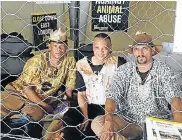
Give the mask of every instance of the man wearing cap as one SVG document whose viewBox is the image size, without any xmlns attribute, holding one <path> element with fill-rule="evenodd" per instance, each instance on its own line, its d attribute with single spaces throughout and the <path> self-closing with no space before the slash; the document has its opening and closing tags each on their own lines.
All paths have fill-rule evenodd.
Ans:
<svg viewBox="0 0 182 140">
<path fill-rule="evenodd" d="M 163 47 L 159 45 L 154 45 L 152 42 L 152 37 L 146 33 L 140 31 L 135 34 L 134 43 L 129 49 L 136 59 L 136 63 L 129 62 L 124 65 L 120 66 L 116 71 L 114 75 L 109 89 L 106 95 L 106 101 L 105 108 L 106 112 L 104 116 L 99 116 L 93 121 L 92 126 L 93 131 L 99 136 L 100 140 L 112 139 L 117 136 L 121 135 L 129 139 L 137 140 L 142 138 L 143 134 L 143 130 L 146 116 L 149 116 L 166 119 L 171 119 L 178 122 L 182 122 L 182 103 L 180 99 L 182 99 L 182 93 L 178 84 L 169 66 L 163 63 L 152 58 L 152 56 L 159 52 Z M 169 103 L 171 106 L 171 111 L 168 107 Z"/>
<path fill-rule="evenodd" d="M 52 113 L 54 109 L 50 102 L 51 98 L 57 91 L 64 82 L 66 87 L 66 95 L 71 98 L 71 92 L 75 85 L 75 81 L 76 75 L 75 70 L 76 63 L 74 57 L 73 57 L 67 53 L 68 47 L 67 41 L 66 28 L 63 27 L 50 34 L 49 42 L 48 47 L 49 45 L 49 51 L 36 55 L 27 61 L 25 65 L 22 73 L 19 78 L 15 81 L 7 85 L 4 92 L 2 92 L 1 97 L 1 118 L 8 116 L 11 118 L 17 117 L 16 113 L 11 111 L 19 111 L 20 115 L 25 115 L 29 120 L 38 121 L 42 118 L 45 113 Z"/>
<path fill-rule="evenodd" d="M 105 112 L 104 107 L 106 98 L 105 96 L 105 92 L 107 91 L 110 84 L 110 81 L 114 72 L 117 67 L 127 62 L 126 61 L 123 57 L 120 57 L 112 55 L 112 46 L 110 37 L 106 34 L 104 33 L 100 33 L 95 36 L 93 44 L 93 52 L 94 52 L 93 56 L 89 57 L 85 57 L 77 62 L 76 66 L 77 70 L 76 79 L 76 88 L 78 91 L 78 101 L 79 107 L 77 108 L 70 108 L 65 114 L 63 118 L 64 123 L 65 121 L 64 138 L 66 140 L 80 140 L 85 138 L 86 136 L 95 137 L 95 135 L 91 129 L 91 122 L 95 117 L 99 115 L 103 115 Z M 75 126 L 73 127 L 68 127 L 70 126 Z"/>
</svg>

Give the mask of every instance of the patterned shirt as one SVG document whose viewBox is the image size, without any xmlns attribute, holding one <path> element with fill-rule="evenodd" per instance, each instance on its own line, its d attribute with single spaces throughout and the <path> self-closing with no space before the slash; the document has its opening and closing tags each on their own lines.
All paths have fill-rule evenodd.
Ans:
<svg viewBox="0 0 182 140">
<path fill-rule="evenodd" d="M 36 55 L 30 59 L 29 59 L 25 65 L 22 73 L 18 79 L 10 84 L 12 86 L 16 89 L 16 91 L 21 93 L 22 95 L 26 97 L 26 96 L 23 91 L 24 86 L 31 85 L 35 87 L 35 91 L 39 94 L 40 97 L 44 98 L 49 95 L 53 95 L 60 87 L 65 82 L 66 87 L 74 88 L 75 86 L 76 73 L 75 71 L 76 63 L 74 57 L 73 57 L 69 55 L 68 54 L 63 57 L 61 62 L 58 68 L 53 67 L 50 63 L 49 58 L 49 52 L 45 52 L 47 53 L 43 53 Z M 47 86 L 47 88 L 43 88 L 43 86 Z"/>
<path fill-rule="evenodd" d="M 168 105 L 173 97 L 178 97 L 182 98 L 182 93 L 174 75 L 169 66 L 159 61 L 155 60 L 153 62 L 153 66 L 148 74 L 144 84 L 141 84 L 142 81 L 136 70 L 136 64 L 132 62 L 129 62 L 119 67 L 116 71 L 113 77 L 110 88 L 106 96 L 106 97 L 114 100 L 117 104 L 117 110 L 116 112 L 119 116 L 132 123 L 136 123 L 140 124 L 144 123 L 146 116 L 156 117 L 166 119 L 170 119 L 172 114 L 168 107 Z"/>
</svg>

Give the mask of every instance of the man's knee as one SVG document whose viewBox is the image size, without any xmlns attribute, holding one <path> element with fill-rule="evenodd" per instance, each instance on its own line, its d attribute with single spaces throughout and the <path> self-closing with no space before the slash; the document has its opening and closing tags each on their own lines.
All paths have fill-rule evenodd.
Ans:
<svg viewBox="0 0 182 140">
<path fill-rule="evenodd" d="M 24 115 L 24 113 L 31 117 L 33 121 L 39 121 L 43 118 L 44 114 L 44 112 L 42 108 L 40 106 L 36 105 L 26 105 L 21 111 Z"/>
<path fill-rule="evenodd" d="M 10 112 L 10 111 L 1 104 L 1 119 L 7 117 Z"/>
<path fill-rule="evenodd" d="M 91 128 L 97 136 L 98 134 L 99 136 L 100 131 L 101 132 L 104 121 L 104 116 L 98 116 L 92 121 L 91 126 Z"/>
<path fill-rule="evenodd" d="M 18 96 L 18 94 L 11 92 L 3 91 L 1 94 L 1 104 L 10 111 L 18 111 L 23 106 L 25 102 L 22 98 Z"/>
</svg>

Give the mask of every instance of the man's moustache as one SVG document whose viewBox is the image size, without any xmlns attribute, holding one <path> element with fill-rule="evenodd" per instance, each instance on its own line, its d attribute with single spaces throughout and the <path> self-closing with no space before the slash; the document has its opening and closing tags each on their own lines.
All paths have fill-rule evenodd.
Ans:
<svg viewBox="0 0 182 140">
<path fill-rule="evenodd" d="M 144 57 L 146 56 L 140 55 L 142 56 L 138 56 L 137 58 Z"/>
</svg>

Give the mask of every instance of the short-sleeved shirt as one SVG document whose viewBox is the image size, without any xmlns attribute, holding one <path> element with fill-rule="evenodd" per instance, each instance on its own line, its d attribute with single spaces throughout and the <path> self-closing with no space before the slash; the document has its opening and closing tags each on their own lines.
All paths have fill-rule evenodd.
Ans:
<svg viewBox="0 0 182 140">
<path fill-rule="evenodd" d="M 86 91 L 85 83 L 83 77 L 78 70 L 77 72 L 76 70 L 76 89 L 80 92 Z M 95 74 L 98 74 L 101 70 L 103 68 L 104 64 L 100 65 L 93 65 L 91 61 L 91 58 L 93 57 L 87 57 L 87 59 L 92 70 Z M 126 63 L 126 60 L 122 57 L 118 57 L 118 62 L 117 66 L 120 67 L 118 66 L 122 65 Z"/>
<path fill-rule="evenodd" d="M 119 67 L 116 71 L 111 82 L 109 90 L 106 94 L 106 98 L 113 99 L 117 104 L 117 110 L 116 112 L 119 116 L 132 123 L 136 123 L 141 124 L 145 122 L 145 117 L 148 116 L 166 119 L 171 119 L 171 112 L 168 107 L 173 97 L 178 97 L 182 98 L 182 92 L 180 91 L 180 87 L 176 80 L 174 75 L 169 66 L 159 61 L 155 60 L 153 62 L 153 66 L 149 72 L 144 84 L 141 84 L 142 80 L 140 76 L 136 70 L 136 64 L 132 62 L 129 62 Z"/>
<path fill-rule="evenodd" d="M 47 53 L 43 53 L 36 55 L 30 59 L 29 59 L 25 65 L 22 73 L 18 79 L 10 84 L 12 86 L 16 89 L 17 92 L 21 92 L 26 98 L 26 96 L 23 91 L 24 86 L 30 85 L 35 87 L 35 91 L 41 96 L 39 97 L 44 97 L 44 95 L 51 95 L 55 93 L 60 87 L 65 81 L 65 83 L 66 87 L 73 88 L 75 88 L 76 73 L 75 71 L 76 63 L 74 57 L 73 57 L 68 54 L 64 56 L 63 57 L 59 66 L 56 68 L 51 65 L 49 59 L 49 52 L 45 52 Z M 50 87 L 46 90 L 43 90 L 43 85 L 46 85 Z"/>
</svg>

